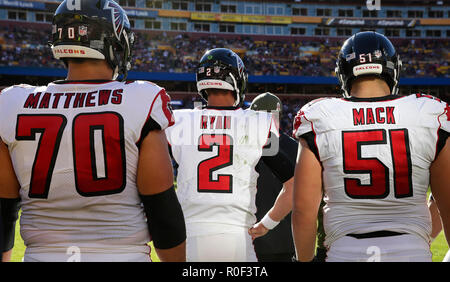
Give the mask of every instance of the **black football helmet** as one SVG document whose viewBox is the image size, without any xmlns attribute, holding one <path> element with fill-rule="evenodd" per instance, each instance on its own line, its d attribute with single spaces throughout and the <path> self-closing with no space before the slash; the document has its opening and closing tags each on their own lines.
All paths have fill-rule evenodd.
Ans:
<svg viewBox="0 0 450 282">
<path fill-rule="evenodd" d="M 64 60 L 68 58 L 95 59 L 106 60 L 114 71 L 114 79 L 122 75 L 122 81 L 126 79 L 127 73 L 131 68 L 132 49 L 134 42 L 134 35 L 131 31 L 130 24 L 126 13 L 114 0 L 65 0 L 58 7 L 53 18 L 52 34 L 52 38 L 49 43 L 55 58 Z"/>
<path fill-rule="evenodd" d="M 339 81 L 344 97 L 350 97 L 352 83 L 356 78 L 364 76 L 377 76 L 384 80 L 389 86 L 393 95 L 398 94 L 398 84 L 402 63 L 393 45 L 389 39 L 383 35 L 379 33 L 371 31 L 357 33 L 345 41 L 338 56 L 337 65 L 335 71 Z"/>
<path fill-rule="evenodd" d="M 224 89 L 233 91 L 235 96 L 235 102 L 234 106 L 240 106 L 244 101 L 245 95 L 247 88 L 247 83 L 248 75 L 246 69 L 242 60 L 236 53 L 229 49 L 223 48 L 216 48 L 208 51 L 203 55 L 199 63 L 196 74 L 197 88 L 200 95 L 204 100 L 208 101 L 208 96 L 205 90 L 214 88 L 217 89 Z"/>
</svg>

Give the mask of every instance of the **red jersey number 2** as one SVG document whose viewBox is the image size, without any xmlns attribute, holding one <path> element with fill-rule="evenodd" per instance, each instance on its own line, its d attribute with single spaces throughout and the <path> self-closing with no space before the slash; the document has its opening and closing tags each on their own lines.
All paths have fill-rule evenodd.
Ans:
<svg viewBox="0 0 450 282">
<path fill-rule="evenodd" d="M 200 162 L 197 169 L 198 192 L 221 193 L 232 193 L 233 175 L 219 174 L 218 173 L 216 181 L 213 176 L 213 173 L 217 170 L 224 168 L 233 164 L 233 152 L 232 137 L 225 134 L 202 134 L 199 139 L 198 152 L 212 152 L 215 145 L 218 149 L 218 155 Z"/>
</svg>

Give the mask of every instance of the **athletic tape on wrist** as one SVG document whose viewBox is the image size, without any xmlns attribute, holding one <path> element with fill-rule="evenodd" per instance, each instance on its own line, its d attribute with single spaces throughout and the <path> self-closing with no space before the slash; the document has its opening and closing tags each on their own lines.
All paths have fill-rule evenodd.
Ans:
<svg viewBox="0 0 450 282">
<path fill-rule="evenodd" d="M 276 227 L 276 226 L 280 223 L 271 219 L 268 213 L 262 218 L 261 222 L 266 228 L 270 230 Z"/>
</svg>

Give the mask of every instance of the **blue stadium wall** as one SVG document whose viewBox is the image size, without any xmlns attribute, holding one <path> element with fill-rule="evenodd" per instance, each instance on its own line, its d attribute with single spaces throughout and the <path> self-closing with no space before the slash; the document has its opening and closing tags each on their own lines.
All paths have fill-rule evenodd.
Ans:
<svg viewBox="0 0 450 282">
<path fill-rule="evenodd" d="M 296 76 L 249 75 L 249 83 L 256 83 L 289 84 L 324 84 L 329 85 L 334 84 L 338 84 L 337 78 L 333 77 Z M 195 74 L 191 73 L 179 73 L 157 72 L 136 72 L 130 71 L 128 77 L 129 79 L 136 80 L 163 81 L 195 82 Z M 67 73 L 65 69 L 21 67 L 0 67 L 0 75 L 31 76 L 56 77 L 65 78 Z M 441 86 L 450 85 L 450 77 L 430 78 L 423 77 L 425 78 L 400 78 L 400 85 L 429 86 Z"/>
</svg>

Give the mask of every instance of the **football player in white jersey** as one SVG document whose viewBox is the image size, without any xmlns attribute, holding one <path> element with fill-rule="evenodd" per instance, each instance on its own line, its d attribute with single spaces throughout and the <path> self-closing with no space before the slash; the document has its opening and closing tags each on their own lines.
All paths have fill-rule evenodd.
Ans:
<svg viewBox="0 0 450 282">
<path fill-rule="evenodd" d="M 316 223 L 317 213 L 322 196 L 322 186 L 324 191 L 324 226 L 326 235 L 327 261 L 431 261 L 430 243 L 431 221 L 426 198 L 429 184 L 440 212 L 447 240 L 450 243 L 450 191 L 447 178 L 450 173 L 450 145 L 448 139 L 450 128 L 450 110 L 448 104 L 432 96 L 420 94 L 397 96 L 401 61 L 392 44 L 385 36 L 375 32 L 360 32 L 349 38 L 343 45 L 338 57 L 336 72 L 345 98 L 329 98 L 312 101 L 300 110 L 294 122 L 294 133 L 303 145 L 297 161 L 294 189 L 293 228 L 297 259 L 301 261 L 313 260 L 316 235 Z"/>
<path fill-rule="evenodd" d="M 24 261 L 150 261 L 150 248 L 147 244 L 152 240 L 161 261 L 185 261 L 185 227 L 183 214 L 173 187 L 173 173 L 164 130 L 173 124 L 174 120 L 168 104 L 170 99 L 163 88 L 145 81 L 125 82 L 113 80 L 118 76 L 124 79 L 130 67 L 131 53 L 134 37 L 125 11 L 112 0 L 91 1 L 62 1 L 56 12 L 53 21 L 52 48 L 55 58 L 62 59 L 68 68 L 67 78 L 41 87 L 20 84 L 6 89 L 0 93 L 0 165 L 1 169 L 0 184 L 1 205 L 10 207 L 2 216 L 3 228 L 8 229 L 3 250 L 11 250 L 13 238 L 12 222 L 18 212 L 14 205 L 20 198 L 22 211 L 20 224 L 22 237 L 26 246 Z"/>
<path fill-rule="evenodd" d="M 201 59 L 197 71 L 197 86 L 199 93 L 207 102 L 207 106 L 203 108 L 180 110 L 174 112 L 176 125 L 166 131 L 173 158 L 178 163 L 177 184 L 177 194 L 185 215 L 187 231 L 187 261 L 257 261 L 252 242 L 252 236 L 267 229 L 272 229 L 288 214 L 292 206 L 292 189 L 295 164 L 288 165 L 289 161 L 284 152 L 278 149 L 278 127 L 270 113 L 242 109 L 247 83 L 247 74 L 241 58 L 231 50 L 223 48 L 208 50 Z M 277 207 L 268 212 L 259 224 L 252 228 L 256 221 L 255 197 L 258 174 L 254 168 L 261 159 L 287 187 L 288 192 L 279 197 Z M 270 139 L 270 148 L 263 148 Z"/>
</svg>

